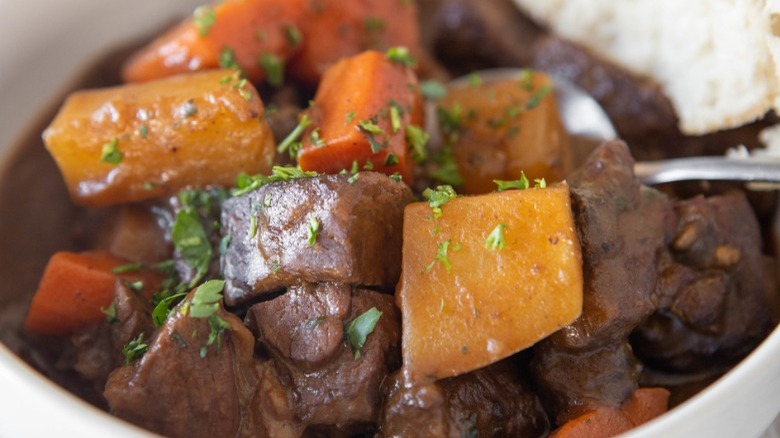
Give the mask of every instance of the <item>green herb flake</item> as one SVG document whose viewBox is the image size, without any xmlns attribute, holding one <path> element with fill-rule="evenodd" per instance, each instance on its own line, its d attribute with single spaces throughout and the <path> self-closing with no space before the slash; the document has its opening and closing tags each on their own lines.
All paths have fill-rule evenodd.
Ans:
<svg viewBox="0 0 780 438">
<path fill-rule="evenodd" d="M 543 178 L 536 178 L 538 179 L 534 179 L 534 188 L 546 188 L 547 186 L 546 180 Z"/>
<path fill-rule="evenodd" d="M 398 132 L 401 128 L 401 118 L 399 108 L 395 105 L 390 105 L 390 111 L 391 129 L 394 134 Z"/>
<path fill-rule="evenodd" d="M 139 127 L 139 133 L 142 139 L 146 139 L 148 135 L 148 126 L 145 124 L 141 124 Z"/>
<path fill-rule="evenodd" d="M 504 180 L 494 180 L 493 182 L 497 185 L 497 189 L 499 192 L 512 189 L 524 190 L 530 187 L 529 181 L 522 170 L 521 174 L 519 179 L 510 181 Z"/>
<path fill-rule="evenodd" d="M 257 233 L 258 226 L 257 221 L 257 214 L 260 208 L 260 204 L 253 203 L 251 207 L 250 215 L 249 232 L 249 240 L 255 237 Z"/>
<path fill-rule="evenodd" d="M 272 272 L 275 276 L 277 274 L 281 266 L 279 261 L 278 260 L 274 260 L 272 264 Z"/>
<path fill-rule="evenodd" d="M 536 108 L 547 95 L 552 91 L 552 85 L 546 85 L 534 93 L 529 99 L 525 106 L 526 109 L 529 110 Z"/>
<path fill-rule="evenodd" d="M 198 31 L 199 36 L 204 37 L 208 35 L 216 20 L 216 15 L 214 9 L 208 6 L 199 6 L 194 10 L 193 17 L 193 21 Z"/>
<path fill-rule="evenodd" d="M 196 274 L 189 285 L 193 286 L 198 283 L 205 275 L 208 271 L 213 252 L 210 242 L 195 210 L 191 208 L 183 208 L 177 213 L 171 233 L 171 238 L 177 251 L 188 266 L 196 270 Z"/>
<path fill-rule="evenodd" d="M 371 162 L 370 160 L 366 162 L 363 167 L 363 170 L 369 170 L 369 171 L 374 169 L 374 165 L 372 161 Z"/>
<path fill-rule="evenodd" d="M 320 221 L 315 217 L 311 215 L 307 228 L 307 238 L 309 246 L 313 246 L 316 244 L 321 225 Z"/>
<path fill-rule="evenodd" d="M 161 327 L 164 323 L 170 313 L 171 309 L 175 304 L 186 296 L 186 293 L 177 293 L 161 299 L 156 304 L 152 313 L 152 319 L 155 327 Z"/>
<path fill-rule="evenodd" d="M 347 125 L 356 117 L 356 113 L 354 112 L 349 112 L 345 115 L 345 119 L 344 124 Z"/>
<path fill-rule="evenodd" d="M 219 351 L 221 343 L 221 336 L 223 332 L 230 328 L 229 323 L 214 313 L 208 319 L 210 331 L 207 344 L 200 349 L 199 354 L 202 359 L 207 355 L 207 347 L 210 346 L 216 342 L 217 348 L 217 352 Z"/>
<path fill-rule="evenodd" d="M 220 52 L 219 57 L 219 67 L 226 69 L 231 69 L 236 70 L 240 68 L 240 67 L 235 57 L 235 52 L 231 47 L 227 46 L 223 46 Z M 222 80 L 228 81 L 233 78 L 229 76 Z"/>
<path fill-rule="evenodd" d="M 277 150 L 280 154 L 288 151 L 292 159 L 296 158 L 298 150 L 300 149 L 300 145 L 299 140 L 304 132 L 312 123 L 307 114 L 304 114 L 301 118 L 298 124 L 288 136 L 278 145 Z"/>
<path fill-rule="evenodd" d="M 374 33 L 383 32 L 385 29 L 385 22 L 381 18 L 373 17 L 366 17 L 363 22 L 364 29 L 370 33 Z"/>
<path fill-rule="evenodd" d="M 304 171 L 297 166 L 273 166 L 271 175 L 257 175 L 251 176 L 245 173 L 241 173 L 237 178 L 236 187 L 229 192 L 233 196 L 238 196 L 255 190 L 267 184 L 276 182 L 287 181 L 294 179 L 318 176 L 318 172 L 308 171 Z"/>
<path fill-rule="evenodd" d="M 477 88 L 483 84 L 483 81 L 481 77 L 478 73 L 474 72 L 474 73 L 469 74 L 467 79 L 468 81 L 469 86 L 473 88 Z"/>
<path fill-rule="evenodd" d="M 323 147 L 326 145 L 324 141 L 320 138 L 319 131 L 319 129 L 313 129 L 310 136 L 310 141 L 313 146 L 318 147 Z"/>
<path fill-rule="evenodd" d="M 533 90 L 533 72 L 529 69 L 522 69 L 520 72 L 518 86 L 522 89 L 529 91 Z"/>
<path fill-rule="evenodd" d="M 345 330 L 346 337 L 353 350 L 354 359 L 358 361 L 361 357 L 361 350 L 365 343 L 368 337 L 374 330 L 379 319 L 384 314 L 375 307 L 373 307 L 355 318 L 348 324 Z"/>
<path fill-rule="evenodd" d="M 447 147 L 443 149 L 437 156 L 435 161 L 437 162 L 438 166 L 432 174 L 433 178 L 446 184 L 453 186 L 459 186 L 463 184 L 463 180 L 451 149 Z"/>
<path fill-rule="evenodd" d="M 427 200 L 433 211 L 434 218 L 438 218 L 441 217 L 442 213 L 441 207 L 448 202 L 458 196 L 452 186 L 446 185 L 442 185 L 435 188 L 435 190 L 427 187 L 423 192 L 423 197 Z"/>
<path fill-rule="evenodd" d="M 406 142 L 412 153 L 412 159 L 417 163 L 421 163 L 428 158 L 427 143 L 429 139 L 429 134 L 419 127 L 414 125 L 408 125 L 406 128 Z"/>
<path fill-rule="evenodd" d="M 106 324 L 112 324 L 118 321 L 116 303 L 112 302 L 109 306 L 105 308 L 101 306 L 100 310 L 106 317 Z"/>
<path fill-rule="evenodd" d="M 421 93 L 425 99 L 432 100 L 439 100 L 447 96 L 447 90 L 446 86 L 439 81 L 433 80 L 428 80 L 426 81 L 422 81 L 419 86 Z"/>
<path fill-rule="evenodd" d="M 386 55 L 387 59 L 394 63 L 408 67 L 413 68 L 416 66 L 416 61 L 407 48 L 402 46 L 398 46 L 396 47 L 392 47 L 386 51 Z"/>
<path fill-rule="evenodd" d="M 137 262 L 135 263 L 130 263 L 118 266 L 112 269 L 112 274 L 121 274 L 137 272 L 144 266 L 143 262 Z"/>
<path fill-rule="evenodd" d="M 370 134 L 376 134 L 381 135 L 385 134 L 384 130 L 375 123 L 377 122 L 370 120 L 364 120 L 358 123 L 358 127 L 363 131 Z"/>
<path fill-rule="evenodd" d="M 280 87 L 284 81 L 284 64 L 278 56 L 269 52 L 263 52 L 260 56 L 260 67 L 265 71 L 268 83 L 274 87 Z"/>
<path fill-rule="evenodd" d="M 426 272 L 432 269 L 436 262 L 442 263 L 448 273 L 451 271 L 451 264 L 449 258 L 449 251 L 451 240 L 448 239 L 438 245 L 437 254 L 434 260 L 426 266 Z M 453 246 L 453 250 L 459 249 L 459 245 L 458 247 Z"/>
<path fill-rule="evenodd" d="M 300 30 L 294 24 L 290 24 L 285 27 L 285 34 L 289 43 L 292 47 L 296 47 L 300 45 L 303 39 L 303 36 Z"/>
<path fill-rule="evenodd" d="M 113 138 L 112 140 L 102 146 L 101 155 L 101 161 L 110 164 L 117 165 L 121 163 L 123 159 L 124 155 L 119 149 L 118 145 L 119 141 L 118 138 Z"/>
<path fill-rule="evenodd" d="M 209 280 L 200 285 L 195 291 L 192 298 L 189 313 L 190 318 L 208 318 L 213 315 L 219 310 L 220 302 L 222 299 L 222 292 L 225 282 L 224 280 Z"/>
<path fill-rule="evenodd" d="M 399 159 L 397 155 L 393 153 L 388 153 L 388 154 L 385 158 L 384 162 L 384 166 L 390 166 L 395 165 L 399 163 Z"/>
<path fill-rule="evenodd" d="M 145 336 L 142 331 L 137 337 L 130 341 L 123 347 L 122 352 L 125 358 L 125 366 L 139 359 L 146 353 L 148 349 L 148 345 L 144 341 Z"/>
<path fill-rule="evenodd" d="M 494 251 L 500 250 L 505 248 L 506 244 L 504 237 L 504 230 L 508 227 L 504 224 L 498 224 L 489 234 L 485 241 L 485 247 Z"/>
<path fill-rule="evenodd" d="M 220 241 L 219 248 L 219 253 L 222 257 L 226 254 L 232 239 L 232 235 L 233 234 L 229 233 L 222 237 Z"/>
<path fill-rule="evenodd" d="M 143 290 L 144 284 L 141 280 L 137 280 L 139 281 L 130 282 L 132 281 L 127 281 L 125 284 L 128 288 L 132 290 L 132 291 L 139 292 Z"/>
<path fill-rule="evenodd" d="M 360 173 L 354 173 L 354 174 L 350 176 L 347 180 L 347 181 L 349 184 L 353 184 L 359 179 L 360 175 Z"/>
<path fill-rule="evenodd" d="M 395 182 L 400 182 L 403 180 L 401 175 L 397 172 L 396 172 L 391 175 L 389 175 L 389 178 Z"/>
</svg>

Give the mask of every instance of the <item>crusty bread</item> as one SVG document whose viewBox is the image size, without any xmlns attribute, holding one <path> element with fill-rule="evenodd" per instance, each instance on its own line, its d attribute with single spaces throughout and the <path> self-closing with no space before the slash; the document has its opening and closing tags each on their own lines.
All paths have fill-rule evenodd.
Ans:
<svg viewBox="0 0 780 438">
<path fill-rule="evenodd" d="M 673 104 L 680 120 L 680 129 L 686 134 L 701 134 L 741 125 L 759 118 L 772 108 L 780 108 L 780 39 L 775 35 L 780 35 L 780 0 L 514 0 L 518 5 L 532 17 L 558 34 L 585 46 L 602 56 L 632 71 L 652 77 L 658 81 Z"/>
</svg>

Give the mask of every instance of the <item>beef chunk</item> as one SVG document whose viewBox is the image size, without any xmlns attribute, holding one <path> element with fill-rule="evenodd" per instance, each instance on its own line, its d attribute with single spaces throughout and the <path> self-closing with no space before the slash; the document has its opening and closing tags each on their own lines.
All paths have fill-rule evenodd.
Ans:
<svg viewBox="0 0 780 438">
<path fill-rule="evenodd" d="M 442 389 L 449 406 L 449 417 L 450 425 L 460 431 L 460 436 L 499 437 L 535 437 L 544 436 L 549 430 L 549 421 L 540 401 L 527 383 L 508 361 L 503 361 L 481 369 L 462 375 L 442 380 L 438 384 Z"/>
<path fill-rule="evenodd" d="M 379 436 L 423 437 L 424 436 L 537 437 L 546 435 L 549 430 L 549 422 L 545 411 L 529 384 L 523 380 L 520 374 L 509 361 L 503 361 L 469 373 L 428 384 L 412 385 L 404 384 L 402 372 L 398 372 L 389 378 L 383 386 L 385 396 L 379 427 Z"/>
<path fill-rule="evenodd" d="M 173 258 L 177 274 L 182 282 L 190 284 L 194 280 L 215 278 L 220 272 L 217 252 L 222 238 L 219 222 L 222 202 L 229 196 L 226 190 L 218 187 L 203 189 L 182 190 L 178 195 L 169 198 L 164 202 L 151 208 L 164 230 L 166 240 L 174 244 Z"/>
<path fill-rule="evenodd" d="M 529 65 L 533 57 L 532 42 L 542 33 L 541 29 L 521 13 L 510 0 L 424 0 L 419 2 L 421 26 L 421 35 L 424 46 L 451 70 L 455 75 L 462 75 L 479 69 Z"/>
<path fill-rule="evenodd" d="M 411 194 L 406 185 L 394 181 L 384 175 L 372 172 L 361 172 L 359 178 L 350 180 L 350 175 L 325 175 L 269 184 L 255 191 L 225 201 L 222 219 L 225 234 L 230 236 L 230 243 L 223 258 L 224 275 L 227 281 L 225 295 L 227 304 L 233 305 L 267 292 L 281 289 L 298 281 L 317 282 L 329 281 L 358 285 L 394 288 L 400 274 L 401 238 L 404 206 L 411 200 Z"/>
<path fill-rule="evenodd" d="M 169 436 L 204 437 L 223 436 L 235 436 L 244 429 L 250 428 L 252 398 L 258 382 L 253 356 L 254 338 L 239 319 L 221 309 L 216 314 L 230 326 L 218 336 L 219 340 L 206 348 L 211 331 L 209 319 L 191 317 L 181 310 L 190 301 L 189 297 L 175 309 L 150 343 L 147 353 L 138 361 L 113 372 L 109 378 L 104 394 L 114 415 L 157 433 Z"/>
<path fill-rule="evenodd" d="M 402 370 L 389 375 L 382 386 L 383 401 L 378 433 L 378 437 L 406 437 L 410 438 L 425 437 L 439 437 L 452 436 L 449 423 L 448 408 L 441 388 L 435 383 L 412 385 L 406 385 Z"/>
<path fill-rule="evenodd" d="M 278 365 L 288 377 L 295 396 L 298 417 L 313 429 L 346 431 L 351 433 L 371 430 L 379 412 L 380 386 L 387 373 L 400 365 L 400 316 L 391 296 L 364 289 L 326 283 L 317 285 L 301 284 L 291 287 L 288 292 L 273 300 L 256 304 L 250 308 L 248 316 L 249 323 Z M 357 357 L 343 334 L 344 325 L 375 306 L 382 314 Z"/>
<path fill-rule="evenodd" d="M 673 108 L 658 84 L 648 78 L 640 77 L 597 57 L 574 43 L 552 36 L 538 39 L 534 47 L 533 67 L 547 72 L 577 85 L 596 99 L 609 115 L 618 132 L 622 135 L 635 137 L 651 135 L 663 132 L 676 131 L 677 119 Z"/>
<path fill-rule="evenodd" d="M 678 216 L 676 237 L 671 245 L 671 256 L 664 260 L 659 287 L 659 310 L 648 321 L 638 328 L 632 339 L 636 353 L 653 367 L 672 372 L 700 372 L 716 366 L 726 367 L 734 364 L 754 348 L 768 333 L 772 326 L 767 297 L 777 289 L 773 265 L 761 253 L 762 242 L 758 223 L 742 192 L 732 192 L 725 195 L 708 198 L 698 197 L 676 203 L 675 210 Z"/>
<path fill-rule="evenodd" d="M 74 368 L 80 375 L 94 384 L 97 389 L 103 389 L 110 373 L 123 364 L 124 358 L 122 351 L 125 345 L 142 333 L 148 339 L 154 331 L 154 327 L 151 316 L 151 307 L 149 301 L 137 294 L 123 281 L 118 281 L 114 292 L 113 309 L 115 309 L 115 317 L 107 319 L 105 323 L 89 326 L 73 334 L 71 340 L 77 351 Z"/>
<path fill-rule="evenodd" d="M 572 196 L 572 205 L 582 244 L 584 281 L 582 314 L 576 321 L 542 341 L 535 351 L 531 366 L 538 385 L 547 396 L 547 404 L 558 424 L 599 406 L 617 407 L 637 386 L 638 371 L 629 351 L 618 347 L 625 344 L 630 333 L 655 310 L 654 294 L 656 289 L 658 259 L 671 237 L 673 224 L 671 204 L 664 195 L 640 185 L 633 173 L 633 161 L 624 142 L 614 141 L 603 144 L 589 158 L 588 162 L 569 178 Z M 621 376 L 606 388 L 601 388 L 591 382 L 603 382 L 607 376 Z M 562 370 L 550 365 L 559 363 L 568 365 Z M 616 356 L 604 355 L 604 351 L 613 351 Z"/>
</svg>

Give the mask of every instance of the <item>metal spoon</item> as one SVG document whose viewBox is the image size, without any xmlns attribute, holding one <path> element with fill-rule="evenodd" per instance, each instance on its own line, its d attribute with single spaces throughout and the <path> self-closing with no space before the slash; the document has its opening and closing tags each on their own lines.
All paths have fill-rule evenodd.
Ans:
<svg viewBox="0 0 780 438">
<path fill-rule="evenodd" d="M 637 176 L 644 184 L 652 185 L 678 181 L 701 180 L 739 181 L 754 183 L 769 183 L 776 186 L 780 183 L 780 157 L 774 160 L 763 157 L 735 158 L 720 156 L 706 156 L 643 162 L 637 162 L 634 169 Z M 562 121 L 570 135 L 597 142 L 618 138 L 616 132 L 609 118 L 598 103 L 589 95 L 574 85 L 559 78 L 554 78 L 556 100 Z M 478 72 L 480 79 L 486 82 L 518 78 L 523 74 L 521 69 L 506 68 L 486 70 Z M 467 83 L 468 78 L 458 78 L 451 83 L 458 85 Z M 761 184 L 760 188 L 768 188 Z"/>
</svg>

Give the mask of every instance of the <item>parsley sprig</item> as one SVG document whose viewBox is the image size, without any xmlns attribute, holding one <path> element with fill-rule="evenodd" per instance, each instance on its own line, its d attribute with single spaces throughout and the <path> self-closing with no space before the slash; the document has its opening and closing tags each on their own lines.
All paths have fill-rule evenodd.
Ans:
<svg viewBox="0 0 780 438">
<path fill-rule="evenodd" d="M 355 360 L 361 359 L 361 350 L 365 343 L 367 338 L 373 331 L 379 319 L 384 314 L 375 307 L 373 307 L 355 318 L 345 327 L 345 334 L 347 339 L 353 350 Z"/>
</svg>

